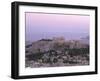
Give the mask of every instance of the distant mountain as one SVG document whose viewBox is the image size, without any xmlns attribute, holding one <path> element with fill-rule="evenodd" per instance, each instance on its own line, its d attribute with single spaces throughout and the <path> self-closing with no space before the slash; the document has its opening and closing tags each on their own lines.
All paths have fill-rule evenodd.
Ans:
<svg viewBox="0 0 100 81">
<path fill-rule="evenodd" d="M 40 39 L 42 40 L 38 40 L 41 41 L 53 41 L 50 39 Z"/>
<path fill-rule="evenodd" d="M 25 41 L 25 45 L 28 49 L 31 45 L 32 47 L 32 42 L 28 41 Z"/>
<path fill-rule="evenodd" d="M 88 44 L 89 46 L 89 36 L 87 36 L 85 37 L 80 39 L 80 41 L 84 44 Z"/>
<path fill-rule="evenodd" d="M 85 39 L 89 40 L 89 36 L 87 36 L 80 39 Z"/>
<path fill-rule="evenodd" d="M 27 41 L 25 41 L 25 44 L 28 45 L 32 43 L 33 42 Z"/>
</svg>

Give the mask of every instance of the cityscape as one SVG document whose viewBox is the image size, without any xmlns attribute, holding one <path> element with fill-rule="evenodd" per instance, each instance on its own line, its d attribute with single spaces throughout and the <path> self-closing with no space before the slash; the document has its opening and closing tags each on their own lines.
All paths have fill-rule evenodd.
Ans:
<svg viewBox="0 0 100 81">
<path fill-rule="evenodd" d="M 26 29 L 25 27 L 25 67 L 28 68 L 32 68 L 49 67 L 55 67 L 72 66 L 86 66 L 90 64 L 89 52 L 90 46 L 90 37 L 89 39 L 90 34 L 88 33 L 90 33 L 89 29 L 90 25 L 90 17 L 89 15 L 65 14 L 41 13 L 30 13 L 26 12 L 25 15 L 26 22 L 25 25 Z"/>
<path fill-rule="evenodd" d="M 32 67 L 30 68 L 37 67 L 50 67 L 65 66 L 70 66 L 85 65 L 89 65 L 89 43 L 85 42 L 82 41 L 84 40 L 89 41 L 89 38 L 87 37 L 83 39 L 79 40 L 65 40 L 64 37 L 55 37 L 51 39 L 42 39 L 31 43 L 27 43 L 26 46 L 26 54 L 25 58 L 26 56 L 25 62 L 26 60 L 26 65 L 24 66 L 28 67 Z"/>
</svg>

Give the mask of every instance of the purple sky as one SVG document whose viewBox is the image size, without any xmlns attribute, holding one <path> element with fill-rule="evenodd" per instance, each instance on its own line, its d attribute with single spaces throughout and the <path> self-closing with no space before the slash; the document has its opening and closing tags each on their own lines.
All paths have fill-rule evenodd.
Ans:
<svg viewBox="0 0 100 81">
<path fill-rule="evenodd" d="M 26 41 L 30 41 L 39 40 L 43 38 L 50 38 L 54 37 L 63 36 L 67 39 L 67 38 L 69 39 L 73 39 L 77 38 L 76 39 L 81 37 L 88 36 L 89 34 L 90 20 L 90 16 L 78 15 L 69 15 L 65 14 L 67 15 L 57 14 L 52 14 L 36 13 L 25 13 L 26 21 Z"/>
</svg>

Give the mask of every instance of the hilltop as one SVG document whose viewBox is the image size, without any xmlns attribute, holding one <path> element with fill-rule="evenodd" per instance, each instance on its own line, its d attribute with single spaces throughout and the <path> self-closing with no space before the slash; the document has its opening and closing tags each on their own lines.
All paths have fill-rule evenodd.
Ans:
<svg viewBox="0 0 100 81">
<path fill-rule="evenodd" d="M 85 43 L 84 40 L 88 39 L 89 38 L 88 37 L 83 39 L 83 38 L 80 40 L 65 40 L 64 37 L 55 37 L 51 39 L 42 39 L 28 44 L 27 42 L 25 49 L 26 49 L 26 61 L 25 63 L 26 67 L 32 67 L 30 68 L 37 67 L 48 67 L 63 66 L 67 66 L 82 65 L 89 65 L 89 43 Z M 88 41 L 90 40 L 86 40 Z"/>
</svg>

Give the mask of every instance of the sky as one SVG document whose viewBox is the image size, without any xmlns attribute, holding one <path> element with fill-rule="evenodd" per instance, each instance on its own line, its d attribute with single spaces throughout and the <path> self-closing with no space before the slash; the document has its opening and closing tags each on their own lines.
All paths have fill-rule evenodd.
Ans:
<svg viewBox="0 0 100 81">
<path fill-rule="evenodd" d="M 39 40 L 45 38 L 60 37 L 62 36 L 66 38 L 67 39 L 77 39 L 82 37 L 89 36 L 90 19 L 90 16 L 88 15 L 83 15 L 67 14 L 58 14 L 42 13 L 34 13 L 26 12 L 25 15 L 25 24 L 26 28 L 25 32 L 26 36 L 26 41 L 34 41 Z"/>
</svg>

